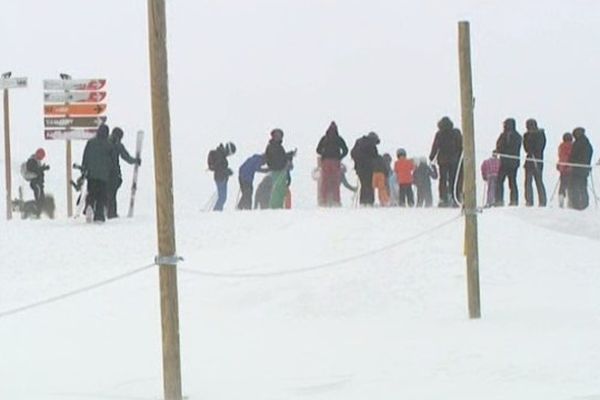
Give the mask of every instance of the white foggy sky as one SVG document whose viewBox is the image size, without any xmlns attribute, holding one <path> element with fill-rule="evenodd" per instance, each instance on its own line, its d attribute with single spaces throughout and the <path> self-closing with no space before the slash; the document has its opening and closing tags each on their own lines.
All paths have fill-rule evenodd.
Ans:
<svg viewBox="0 0 600 400">
<path fill-rule="evenodd" d="M 600 60 L 596 44 L 600 42 L 600 2 L 592 0 L 487 1 L 477 0 L 447 1 L 259 0 L 217 1 L 181 0 L 167 2 L 173 148 L 177 172 L 204 167 L 206 151 L 218 142 L 231 139 L 240 145 L 239 164 L 244 156 L 263 149 L 270 129 L 278 125 L 286 131 L 286 144 L 299 147 L 299 159 L 312 163 L 315 144 L 331 119 L 336 119 L 350 146 L 358 136 L 374 129 L 382 138 L 382 150 L 391 152 L 401 145 L 414 155 L 427 154 L 437 120 L 447 113 L 459 125 L 459 100 L 457 42 L 457 21 L 467 19 L 471 25 L 478 163 L 491 151 L 505 116 L 515 117 L 522 132 L 525 118 L 535 117 L 550 137 L 546 156 L 552 158 L 562 133 L 578 125 L 586 127 L 593 145 L 600 127 L 598 104 Z M 42 80 L 66 71 L 76 78 L 105 77 L 109 80 L 109 124 L 123 126 L 127 132 L 150 127 L 146 11 L 146 0 L 105 0 L 101 2 L 74 0 L 3 0 L 0 16 L 0 43 L 3 53 L 0 69 L 29 77 L 30 88 L 11 92 L 13 143 L 13 158 L 27 157 L 33 147 L 43 144 L 61 161 L 65 150 L 62 143 L 42 143 Z"/>
</svg>

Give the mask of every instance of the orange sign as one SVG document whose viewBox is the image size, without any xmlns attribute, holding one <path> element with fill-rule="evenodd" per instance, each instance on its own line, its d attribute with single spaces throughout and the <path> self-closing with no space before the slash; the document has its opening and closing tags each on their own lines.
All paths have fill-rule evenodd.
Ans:
<svg viewBox="0 0 600 400">
<path fill-rule="evenodd" d="M 106 109 L 106 104 L 71 104 L 67 105 L 44 105 L 44 113 L 47 115 L 97 115 L 103 113 Z"/>
</svg>

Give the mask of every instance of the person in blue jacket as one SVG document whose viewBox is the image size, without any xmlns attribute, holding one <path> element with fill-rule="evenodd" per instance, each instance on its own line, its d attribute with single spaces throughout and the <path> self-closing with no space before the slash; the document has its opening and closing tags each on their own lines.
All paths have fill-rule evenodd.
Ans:
<svg viewBox="0 0 600 400">
<path fill-rule="evenodd" d="M 264 154 L 255 154 L 244 161 L 244 163 L 240 166 L 238 175 L 241 195 L 240 199 L 237 205 L 237 209 L 242 210 L 248 210 L 252 209 L 253 185 L 254 176 L 256 172 L 267 172 L 267 168 L 262 168 L 266 161 Z"/>
</svg>

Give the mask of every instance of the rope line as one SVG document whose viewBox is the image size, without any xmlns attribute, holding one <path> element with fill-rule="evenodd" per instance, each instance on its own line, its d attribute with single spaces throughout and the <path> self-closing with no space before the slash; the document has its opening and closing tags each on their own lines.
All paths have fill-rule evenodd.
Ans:
<svg viewBox="0 0 600 400">
<path fill-rule="evenodd" d="M 155 262 L 151 264 L 147 265 L 104 280 L 100 282 L 77 289 L 55 296 L 22 306 L 0 312 L 0 319 L 12 315 L 59 301 L 73 296 L 105 286 L 128 277 L 137 274 L 155 266 Z"/>
<path fill-rule="evenodd" d="M 333 267 L 359 259 L 383 252 L 402 245 L 426 235 L 439 229 L 449 224 L 462 217 L 462 215 L 458 215 L 429 229 L 423 231 L 397 242 L 392 243 L 382 247 L 352 256 L 308 267 L 300 268 L 291 270 L 259 273 L 224 273 L 178 267 L 179 271 L 190 274 L 216 278 L 269 278 L 300 274 Z"/>
<path fill-rule="evenodd" d="M 530 161 L 538 163 L 549 163 L 559 165 L 575 167 L 582 168 L 591 169 L 599 164 L 583 164 L 564 162 L 559 161 L 553 162 L 542 159 L 538 159 L 534 157 L 524 157 L 523 159 L 526 161 Z M 496 153 L 499 157 L 512 159 L 521 160 L 521 157 L 519 156 L 503 153 Z"/>
</svg>

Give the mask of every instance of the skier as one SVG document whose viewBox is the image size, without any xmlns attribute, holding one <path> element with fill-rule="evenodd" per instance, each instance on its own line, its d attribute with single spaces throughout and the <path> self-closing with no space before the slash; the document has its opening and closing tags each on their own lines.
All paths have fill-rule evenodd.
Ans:
<svg viewBox="0 0 600 400">
<path fill-rule="evenodd" d="M 125 147 L 122 142 L 123 134 L 124 134 L 122 129 L 118 127 L 114 127 L 110 135 L 109 140 L 112 145 L 113 157 L 113 168 L 110 175 L 107 190 L 108 194 L 107 201 L 107 219 L 118 218 L 117 207 L 117 193 L 123 182 L 120 165 L 120 157 L 129 164 L 133 165 L 134 164 L 141 165 L 141 159 L 139 158 L 132 157 Z"/>
<path fill-rule="evenodd" d="M 587 179 L 592 167 L 572 166 L 570 171 L 568 195 L 570 201 L 571 207 L 578 210 L 582 210 L 588 207 L 589 203 L 589 195 L 587 189 Z M 577 164 L 590 165 L 593 153 L 593 149 L 585 133 L 585 128 L 579 127 L 574 129 L 573 134 L 574 140 L 569 161 L 569 163 Z"/>
<path fill-rule="evenodd" d="M 282 144 L 284 134 L 282 130 L 277 128 L 272 130 L 270 134 L 270 140 L 266 148 L 265 155 L 267 166 L 271 172 L 272 182 L 272 186 L 271 195 L 269 203 L 269 208 L 275 209 L 279 209 L 283 208 L 285 199 L 288 192 L 289 176 L 289 170 L 292 160 L 296 153 L 296 150 L 290 152 L 286 152 Z"/>
<path fill-rule="evenodd" d="M 93 220 L 97 222 L 105 222 L 104 210 L 107 198 L 107 186 L 112 172 L 114 168 L 113 147 L 108 139 L 109 129 L 108 125 L 102 124 L 98 129 L 95 137 L 87 141 L 83 154 L 82 167 L 85 171 L 87 179 L 87 186 L 88 194 L 87 201 L 89 204 L 85 211 L 88 221 L 92 221 L 91 220 L 93 210 Z"/>
<path fill-rule="evenodd" d="M 264 154 L 254 154 L 243 162 L 239 169 L 238 177 L 240 188 L 241 196 L 236 209 L 243 210 L 248 210 L 252 209 L 253 185 L 254 177 L 256 172 L 266 172 L 269 170 L 261 168 L 266 163 Z"/>
<path fill-rule="evenodd" d="M 378 155 L 377 145 L 381 142 L 378 136 L 375 132 L 370 132 L 370 133 L 356 140 L 351 152 L 351 156 L 355 164 L 354 168 L 359 178 L 360 184 L 360 205 L 373 205 L 374 201 L 373 180 L 373 164 Z"/>
<path fill-rule="evenodd" d="M 567 132 L 562 137 L 563 140 L 558 149 L 558 162 L 556 167 L 560 174 L 559 181 L 559 187 L 558 191 L 559 195 L 559 207 L 563 208 L 565 204 L 565 200 L 567 196 L 567 192 L 569 184 L 569 176 L 572 169 L 568 166 L 560 163 L 568 163 L 571 155 L 573 144 L 573 137 L 571 133 Z"/>
<path fill-rule="evenodd" d="M 496 149 L 497 153 L 500 157 L 501 165 L 498 180 L 498 186 L 496 194 L 497 206 L 504 206 L 504 181 L 507 177 L 510 190 L 510 206 L 518 206 L 518 189 L 516 180 L 517 172 L 520 162 L 520 153 L 522 141 L 521 135 L 516 130 L 516 121 L 512 118 L 507 118 L 503 124 L 503 131 L 499 136 L 496 143 Z M 512 157 L 504 157 L 505 154 Z"/>
<path fill-rule="evenodd" d="M 378 155 L 373 162 L 373 168 L 372 185 L 374 193 L 377 192 L 378 197 L 379 205 L 383 207 L 386 207 L 390 205 L 390 198 L 388 190 L 387 182 L 388 178 L 391 174 L 391 170 L 390 166 L 386 162 L 382 155 Z"/>
<path fill-rule="evenodd" d="M 431 207 L 433 203 L 431 184 L 431 179 L 438 179 L 438 171 L 434 164 L 429 164 L 427 157 L 422 157 L 417 160 L 415 169 L 413 173 L 413 181 L 417 190 L 417 196 L 416 207 Z"/>
<path fill-rule="evenodd" d="M 455 129 L 452 122 L 449 117 L 445 116 L 438 123 L 438 130 L 434 139 L 429 157 L 431 163 L 437 158 L 437 162 L 440 176 L 439 187 L 440 207 L 454 207 L 458 206 L 454 192 L 454 188 L 458 173 L 458 166 L 462 152 L 462 136 L 459 130 Z"/>
<path fill-rule="evenodd" d="M 499 159 L 495 150 L 494 150 L 491 157 L 483 161 L 481 165 L 481 172 L 483 180 L 485 181 L 487 185 L 486 202 L 485 207 L 491 207 L 496 205 L 496 193 L 498 185 L 497 181 L 499 172 L 501 167 L 501 163 Z"/>
<path fill-rule="evenodd" d="M 341 161 L 348 153 L 348 149 L 345 141 L 339 134 L 335 121 L 332 121 L 327 129 L 326 133 L 319 141 L 316 151 L 321 157 L 320 162 L 320 168 L 321 172 L 320 181 L 321 183 L 319 188 L 320 194 L 319 198 L 323 203 L 322 205 L 329 207 L 334 206 L 341 206 L 340 194 L 341 172 Z"/>
<path fill-rule="evenodd" d="M 546 192 L 543 180 L 543 154 L 546 144 L 546 138 L 544 130 L 539 128 L 535 119 L 528 119 L 526 122 L 526 131 L 523 136 L 523 146 L 527 158 L 525 164 L 525 198 L 527 206 L 533 206 L 533 190 L 532 185 L 534 179 L 538 195 L 538 202 L 540 207 L 546 206 L 547 200 Z"/>
<path fill-rule="evenodd" d="M 227 198 L 227 185 L 229 176 L 233 175 L 233 171 L 229 167 L 227 157 L 236 153 L 236 146 L 231 142 L 225 143 L 227 144 L 220 143 L 217 148 L 210 151 L 208 155 L 208 164 L 209 170 L 214 171 L 213 175 L 217 190 L 217 200 L 212 211 L 222 211 Z"/>
<path fill-rule="evenodd" d="M 51 168 L 47 165 L 42 163 L 46 154 L 44 148 L 38 148 L 28 159 L 21 168 L 23 177 L 29 184 L 33 192 L 36 206 L 36 216 L 39 217 L 43 208 L 45 198 L 44 185 L 45 172 Z"/>
<path fill-rule="evenodd" d="M 399 187 L 399 203 L 400 207 L 406 207 L 407 204 L 410 208 L 414 206 L 414 197 L 412 188 L 413 180 L 413 174 L 415 167 L 413 160 L 407 158 L 407 154 L 405 149 L 401 148 L 396 151 L 397 158 L 394 167 Z"/>
</svg>

